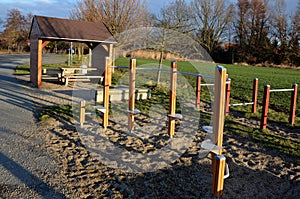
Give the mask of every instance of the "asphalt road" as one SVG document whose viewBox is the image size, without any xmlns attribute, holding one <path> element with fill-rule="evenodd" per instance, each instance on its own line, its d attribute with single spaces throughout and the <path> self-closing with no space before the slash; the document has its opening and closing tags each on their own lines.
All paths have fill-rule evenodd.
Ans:
<svg viewBox="0 0 300 199">
<path fill-rule="evenodd" d="M 41 98 L 36 89 L 29 86 L 23 81 L 13 75 L 16 65 L 29 63 L 29 55 L 0 55 L 0 175 L 0 198 L 7 197 L 6 193 L 10 193 L 12 198 L 65 198 L 62 194 L 57 192 L 43 180 L 38 176 L 49 175 L 56 172 L 56 165 L 55 160 L 51 159 L 44 150 L 40 149 L 43 144 L 43 139 L 39 139 L 32 135 L 38 130 L 34 115 L 36 106 L 47 102 Z M 47 58 L 44 59 L 47 63 Z"/>
</svg>

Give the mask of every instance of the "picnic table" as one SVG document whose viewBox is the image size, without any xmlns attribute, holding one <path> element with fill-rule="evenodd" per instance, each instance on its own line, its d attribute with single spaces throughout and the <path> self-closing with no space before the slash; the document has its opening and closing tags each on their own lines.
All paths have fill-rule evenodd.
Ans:
<svg viewBox="0 0 300 199">
<path fill-rule="evenodd" d="M 99 75 L 89 75 L 88 72 L 91 71 L 96 71 L 99 69 L 95 68 L 86 68 L 80 67 L 66 68 L 62 67 L 61 69 L 60 67 L 60 73 L 58 73 L 58 81 L 67 86 L 69 82 L 74 81 L 90 81 L 90 79 L 99 79 L 100 82 L 104 81 L 103 80 L 103 76 Z"/>
</svg>

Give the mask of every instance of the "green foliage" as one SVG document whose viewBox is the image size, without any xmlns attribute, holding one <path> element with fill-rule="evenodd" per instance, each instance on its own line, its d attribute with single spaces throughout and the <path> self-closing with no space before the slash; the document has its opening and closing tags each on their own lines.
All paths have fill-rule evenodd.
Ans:
<svg viewBox="0 0 300 199">
<path fill-rule="evenodd" d="M 73 122 L 73 117 L 72 106 L 68 105 L 61 105 L 57 106 L 49 106 L 42 108 L 39 112 L 38 118 L 40 122 L 44 123 L 48 123 L 50 121 L 54 119 L 61 120 L 69 122 Z"/>
</svg>

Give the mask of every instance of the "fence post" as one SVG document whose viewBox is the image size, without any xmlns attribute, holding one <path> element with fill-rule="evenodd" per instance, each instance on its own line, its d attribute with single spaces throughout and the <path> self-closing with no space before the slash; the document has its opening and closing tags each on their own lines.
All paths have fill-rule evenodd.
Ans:
<svg viewBox="0 0 300 199">
<path fill-rule="evenodd" d="M 231 83 L 231 79 L 229 78 L 227 78 L 226 83 L 226 99 L 225 112 L 227 117 L 229 115 L 230 107 L 230 97 Z"/>
<path fill-rule="evenodd" d="M 256 113 L 257 109 L 257 105 L 258 91 L 258 78 L 254 78 L 253 81 L 253 88 L 252 103 L 253 101 L 252 109 L 252 113 Z"/>
<path fill-rule="evenodd" d="M 201 76 L 199 75 L 197 76 L 196 87 L 196 108 L 198 108 L 199 110 L 200 106 L 200 102 L 201 104 L 200 100 L 201 88 Z"/>
<path fill-rule="evenodd" d="M 85 109 L 86 101 L 85 100 L 81 100 L 80 103 L 80 119 L 79 119 L 80 121 L 80 125 L 82 128 L 85 121 Z"/>
<path fill-rule="evenodd" d="M 177 63 L 176 61 L 172 61 L 171 63 L 170 78 L 171 79 L 170 86 L 170 91 L 169 108 L 169 115 L 175 115 L 176 107 L 176 93 L 177 75 Z M 170 137 L 172 138 L 174 134 L 175 130 L 175 122 L 174 118 L 170 117 L 168 117 L 168 132 Z"/>
<path fill-rule="evenodd" d="M 264 85 L 264 90 L 263 103 L 261 119 L 260 129 L 266 129 L 267 121 L 268 111 L 270 95 L 270 85 Z"/>
<path fill-rule="evenodd" d="M 294 124 L 296 111 L 297 96 L 298 92 L 298 86 L 297 84 L 293 84 L 292 87 L 295 90 L 292 93 L 291 100 L 290 111 L 289 122 L 292 126 Z"/>
<path fill-rule="evenodd" d="M 134 118 L 135 100 L 135 83 L 136 65 L 136 59 L 132 58 L 130 60 L 130 65 L 129 82 L 129 100 L 128 111 L 129 109 L 128 116 L 128 130 L 131 132 L 133 130 L 134 122 Z"/>
</svg>

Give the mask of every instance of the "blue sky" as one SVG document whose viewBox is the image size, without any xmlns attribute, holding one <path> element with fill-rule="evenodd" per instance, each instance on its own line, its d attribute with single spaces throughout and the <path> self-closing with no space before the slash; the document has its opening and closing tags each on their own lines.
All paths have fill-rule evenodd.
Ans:
<svg viewBox="0 0 300 199">
<path fill-rule="evenodd" d="M 50 16 L 55 17 L 68 18 L 70 14 L 70 9 L 73 8 L 77 1 L 78 0 L 0 0 L 0 19 L 5 20 L 7 14 L 7 10 L 13 9 L 14 8 L 18 8 L 24 15 L 30 12 L 36 15 Z M 159 11 L 160 8 L 166 5 L 173 0 L 147 0 L 149 4 L 149 9 L 154 12 Z M 299 0 L 286 0 L 288 8 L 288 10 L 295 9 L 296 5 Z M 237 0 L 232 0 L 230 1 L 234 2 Z"/>
</svg>

